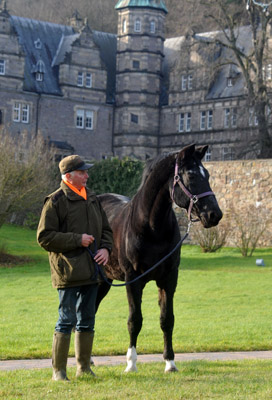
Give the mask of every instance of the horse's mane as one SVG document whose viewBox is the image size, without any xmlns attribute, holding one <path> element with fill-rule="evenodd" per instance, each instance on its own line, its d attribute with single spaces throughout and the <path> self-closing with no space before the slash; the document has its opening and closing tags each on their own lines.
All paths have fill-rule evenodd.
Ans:
<svg viewBox="0 0 272 400">
<path fill-rule="evenodd" d="M 161 161 L 165 159 L 171 155 L 175 154 L 175 152 L 170 152 L 168 153 L 163 153 L 153 158 L 149 159 L 145 162 L 145 166 L 142 175 L 142 177 L 140 185 L 138 189 L 138 191 L 142 188 L 145 183 L 147 179 L 155 168 L 156 168 Z"/>
</svg>

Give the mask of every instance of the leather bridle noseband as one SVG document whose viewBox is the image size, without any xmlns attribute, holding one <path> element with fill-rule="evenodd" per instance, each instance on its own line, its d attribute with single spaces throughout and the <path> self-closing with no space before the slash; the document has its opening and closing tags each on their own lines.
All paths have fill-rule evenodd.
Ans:
<svg viewBox="0 0 272 400">
<path fill-rule="evenodd" d="M 212 195 L 215 196 L 215 195 L 212 191 L 208 191 L 200 194 L 195 195 L 191 194 L 189 190 L 186 188 L 182 182 L 181 178 L 178 173 L 179 166 L 178 165 L 178 161 L 176 160 L 174 177 L 172 191 L 172 199 L 174 202 L 174 193 L 175 185 L 178 184 L 182 190 L 186 195 L 186 196 L 190 198 L 190 203 L 187 212 L 189 221 L 190 221 L 194 222 L 198 220 L 193 220 L 191 217 L 191 213 L 193 205 L 197 203 L 199 199 L 208 196 Z"/>
</svg>

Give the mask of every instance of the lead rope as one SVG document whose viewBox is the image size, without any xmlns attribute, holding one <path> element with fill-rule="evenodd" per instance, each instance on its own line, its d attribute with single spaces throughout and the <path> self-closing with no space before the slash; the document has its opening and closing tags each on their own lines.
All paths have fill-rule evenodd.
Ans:
<svg viewBox="0 0 272 400">
<path fill-rule="evenodd" d="M 187 230 L 184 236 L 183 237 L 170 252 L 146 271 L 134 279 L 128 282 L 126 282 L 122 284 L 114 284 L 107 279 L 102 268 L 101 267 L 94 259 L 95 256 L 97 252 L 96 246 L 96 242 L 94 242 L 95 248 L 95 252 L 92 252 L 90 248 L 88 247 L 86 248 L 93 260 L 95 265 L 95 278 L 99 274 L 106 283 L 111 286 L 118 287 L 126 286 L 136 282 L 137 281 L 155 269 L 171 256 L 178 248 L 182 246 L 183 243 L 186 239 L 188 237 L 192 221 L 189 221 L 188 224 Z"/>
</svg>

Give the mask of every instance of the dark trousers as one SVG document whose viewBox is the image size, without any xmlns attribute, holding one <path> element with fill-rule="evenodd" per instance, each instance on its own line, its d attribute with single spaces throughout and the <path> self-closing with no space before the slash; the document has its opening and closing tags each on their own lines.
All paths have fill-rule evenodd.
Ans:
<svg viewBox="0 0 272 400">
<path fill-rule="evenodd" d="M 64 333 L 70 333 L 75 326 L 76 331 L 83 332 L 93 332 L 95 323 L 95 308 L 98 286 L 96 283 L 91 285 L 81 286 L 62 289 L 58 289 L 59 299 L 59 318 L 56 325 L 55 330 Z"/>
</svg>

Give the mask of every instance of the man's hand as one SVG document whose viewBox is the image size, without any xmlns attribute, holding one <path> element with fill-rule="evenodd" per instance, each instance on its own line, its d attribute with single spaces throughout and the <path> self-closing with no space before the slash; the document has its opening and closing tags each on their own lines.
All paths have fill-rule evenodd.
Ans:
<svg viewBox="0 0 272 400">
<path fill-rule="evenodd" d="M 105 248 L 103 248 L 98 250 L 96 256 L 95 255 L 94 259 L 98 264 L 106 265 L 108 263 L 109 257 L 109 251 Z"/>
<path fill-rule="evenodd" d="M 82 234 L 82 245 L 83 247 L 87 247 L 92 243 L 93 243 L 95 239 L 94 236 L 86 234 Z"/>
</svg>

